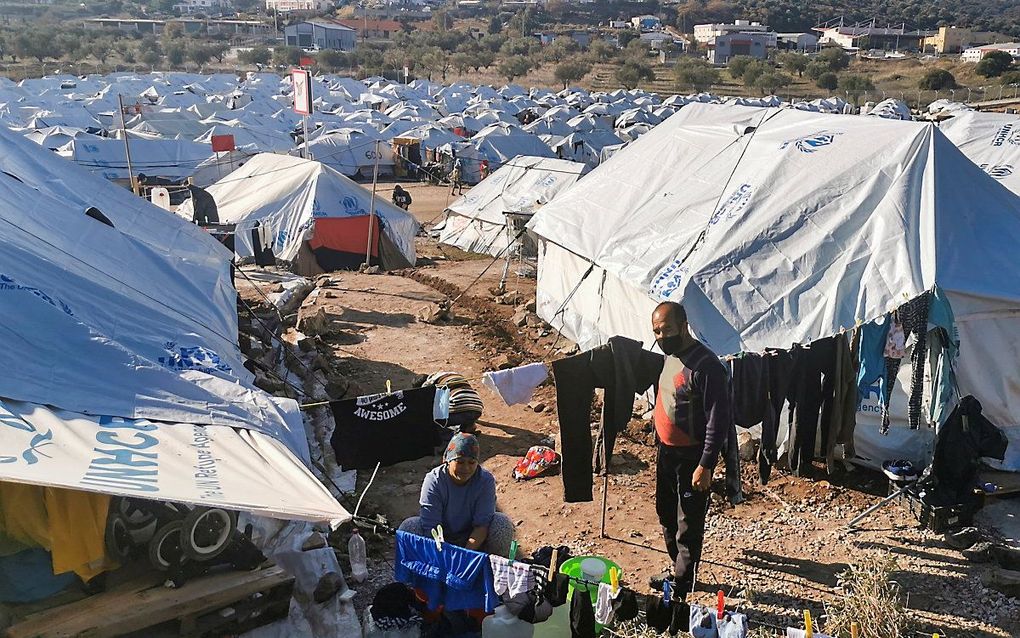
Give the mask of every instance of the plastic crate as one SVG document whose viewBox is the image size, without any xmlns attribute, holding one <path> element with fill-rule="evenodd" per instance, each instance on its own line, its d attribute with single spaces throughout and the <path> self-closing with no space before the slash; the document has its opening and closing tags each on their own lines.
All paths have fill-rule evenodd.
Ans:
<svg viewBox="0 0 1020 638">
<path fill-rule="evenodd" d="M 913 491 L 907 491 L 906 496 L 911 514 L 918 520 L 920 527 L 938 533 L 942 533 L 952 529 L 970 525 L 975 515 L 983 505 L 983 499 L 978 494 L 969 502 L 947 505 L 933 505 L 927 499 Z"/>
</svg>

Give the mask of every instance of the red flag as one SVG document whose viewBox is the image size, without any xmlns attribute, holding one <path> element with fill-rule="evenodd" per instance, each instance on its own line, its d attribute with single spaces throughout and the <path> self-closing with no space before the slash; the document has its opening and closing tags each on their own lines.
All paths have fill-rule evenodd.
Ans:
<svg viewBox="0 0 1020 638">
<path fill-rule="evenodd" d="M 300 57 L 300 66 L 306 67 L 309 66 L 314 66 L 315 62 L 314 58 L 310 57 Z"/>
</svg>

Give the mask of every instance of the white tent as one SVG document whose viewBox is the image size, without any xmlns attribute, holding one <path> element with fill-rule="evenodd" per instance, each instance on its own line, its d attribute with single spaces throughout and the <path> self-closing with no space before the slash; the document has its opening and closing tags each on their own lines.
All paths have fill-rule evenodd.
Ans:
<svg viewBox="0 0 1020 638">
<path fill-rule="evenodd" d="M 213 136 L 220 136 L 229 135 L 234 137 L 234 146 L 253 153 L 262 152 L 286 152 L 294 147 L 294 141 L 290 136 L 277 130 L 252 127 L 247 126 L 239 121 L 213 125 L 200 136 L 195 139 L 196 143 L 211 144 Z"/>
<path fill-rule="evenodd" d="M 352 177 L 359 175 L 368 178 L 372 176 L 378 158 L 378 170 L 380 175 L 392 175 L 394 168 L 394 162 L 391 144 L 382 140 L 378 134 L 365 132 L 361 130 L 344 128 L 314 137 L 307 145 L 312 157 L 345 176 Z M 291 154 L 298 155 L 304 152 L 305 144 L 298 149 L 293 150 Z"/>
<path fill-rule="evenodd" d="M 619 145 L 623 140 L 611 131 L 601 130 L 572 133 L 556 143 L 551 148 L 558 157 L 585 165 L 588 170 L 595 167 L 601 162 L 601 151 L 606 147 Z"/>
<path fill-rule="evenodd" d="M 143 174 L 149 177 L 160 177 L 170 179 L 182 179 L 191 175 L 199 165 L 213 155 L 209 146 L 188 140 L 156 140 L 131 138 L 130 143 L 132 168 L 136 175 Z M 109 179 L 129 179 L 127 156 L 123 140 L 98 138 L 94 139 L 74 139 L 59 150 L 59 154 L 74 162 L 93 173 Z"/>
<path fill-rule="evenodd" d="M 498 169 L 449 206 L 444 227 L 439 238 L 440 242 L 458 247 L 464 250 L 495 255 L 503 254 L 513 236 L 512 224 L 508 232 L 507 214 L 529 216 L 552 199 L 556 194 L 577 181 L 584 169 L 584 165 L 569 161 L 539 157 L 518 156 Z"/>
<path fill-rule="evenodd" d="M 0 377 L 0 421 L 4 426 L 5 457 L 0 465 L 0 480 L 240 509 L 283 518 L 342 521 L 350 517 L 298 458 L 308 456 L 297 402 L 272 398 L 253 386 L 239 356 L 233 298 L 210 300 L 190 279 L 204 276 L 187 258 L 158 252 L 98 217 L 86 215 L 75 203 L 6 173 L 0 174 L 0 263 L 0 298 L 7 337 L 0 364 L 19 373 Z M 218 313 L 227 325 L 209 322 Z"/>
<path fill-rule="evenodd" d="M 251 230 L 261 224 L 268 225 L 275 255 L 284 260 L 296 260 L 306 240 L 323 269 L 336 269 L 338 260 L 348 267 L 363 263 L 368 245 L 368 231 L 372 194 L 340 173 L 320 162 L 282 155 L 260 154 L 251 158 L 241 167 L 207 189 L 216 201 L 220 223 L 237 224 L 236 250 L 240 256 L 253 256 Z M 384 267 L 412 266 L 416 262 L 414 242 L 418 224 L 410 214 L 392 205 L 386 192 L 376 195 L 373 218 L 373 256 L 381 260 Z M 178 214 L 190 220 L 193 212 L 190 200 L 177 209 Z M 380 221 L 383 240 L 379 239 Z"/>
<path fill-rule="evenodd" d="M 523 131 L 520 127 L 504 124 L 494 124 L 483 129 L 476 135 L 470 139 L 470 143 L 477 153 L 480 160 L 488 160 L 491 172 L 518 155 L 545 157 L 553 157 L 552 151 L 536 136 Z M 478 181 L 470 178 L 473 172 L 479 169 L 481 165 L 469 162 L 469 166 L 464 167 L 465 179 L 470 182 Z"/>
<path fill-rule="evenodd" d="M 963 153 L 988 174 L 1015 193 L 1020 194 L 1020 115 L 1012 114 L 986 113 L 971 111 L 957 111 L 955 116 L 940 123 L 939 128 Z"/>
<path fill-rule="evenodd" d="M 691 105 L 619 152 L 540 211 L 529 226 L 541 238 L 538 298 L 538 313 L 585 349 L 619 333 L 652 344 L 648 317 L 658 300 L 683 301 L 698 335 L 720 355 L 811 342 L 882 316 L 937 285 L 948 295 L 962 344 L 956 371 L 960 389 L 981 399 L 987 416 L 1013 440 L 1005 466 L 1020 470 L 1020 386 L 1016 381 L 1016 361 L 1020 359 L 1020 271 L 1010 247 L 1020 243 L 1020 200 L 972 164 L 933 126 L 918 123 L 814 114 L 790 109 L 754 109 L 732 106 Z M 921 438 L 908 435 L 871 442 L 871 459 L 906 458 L 904 441 Z M 858 426 L 861 437 L 878 429 Z M 928 460 L 917 449 L 913 459 Z M 669 166 L 668 172 L 647 168 Z"/>
</svg>

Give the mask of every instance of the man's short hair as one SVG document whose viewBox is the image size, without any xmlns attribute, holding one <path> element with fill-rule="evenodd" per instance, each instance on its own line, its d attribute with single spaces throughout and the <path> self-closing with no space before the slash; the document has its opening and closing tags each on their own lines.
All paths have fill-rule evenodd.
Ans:
<svg viewBox="0 0 1020 638">
<path fill-rule="evenodd" d="M 668 301 L 664 301 L 657 306 L 653 314 L 665 311 L 669 317 L 670 317 L 679 324 L 687 324 L 687 315 L 683 306 L 676 302 Z"/>
</svg>

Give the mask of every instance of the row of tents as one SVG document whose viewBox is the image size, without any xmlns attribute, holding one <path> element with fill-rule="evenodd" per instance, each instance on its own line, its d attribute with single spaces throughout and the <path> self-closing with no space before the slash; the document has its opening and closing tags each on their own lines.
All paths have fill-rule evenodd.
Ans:
<svg viewBox="0 0 1020 638">
<path fill-rule="evenodd" d="M 719 354 L 728 355 L 810 343 L 873 322 L 927 291 L 947 301 L 959 356 L 948 363 L 932 360 L 928 378 L 941 378 L 935 367 L 949 365 L 953 389 L 948 393 L 926 386 L 925 406 L 944 419 L 961 395 L 974 394 L 1012 442 L 1001 468 L 1020 472 L 1020 388 L 1015 371 L 1020 327 L 1020 269 L 1009 248 L 1020 238 L 1020 198 L 1010 170 L 1020 156 L 1020 116 L 951 108 L 952 117 L 936 124 L 893 117 L 853 117 L 788 108 L 703 103 L 689 105 L 589 173 L 575 175 L 540 158 L 518 158 L 450 205 L 439 234 L 440 242 L 501 257 L 518 234 L 514 218 L 523 212 L 538 246 L 538 315 L 584 349 L 605 343 L 613 335 L 624 335 L 654 346 L 647 320 L 658 301 L 682 301 L 700 337 Z M 893 426 L 888 434 L 880 434 L 880 397 L 868 396 L 859 409 L 856 452 L 864 462 L 878 468 L 884 460 L 904 457 L 926 465 L 932 453 L 933 431 L 911 431 L 906 420 L 910 367 L 904 365 L 892 396 Z"/>
<path fill-rule="evenodd" d="M 867 117 L 847 116 L 848 104 L 837 99 L 790 105 L 775 98 L 724 100 L 708 95 L 658 97 L 637 92 L 525 91 L 521 89 L 355 81 L 345 78 L 318 78 L 318 110 L 308 148 L 337 135 L 332 119 L 355 115 L 362 132 L 341 134 L 375 149 L 383 129 L 405 137 L 417 125 L 462 138 L 457 155 L 466 162 L 492 157 L 492 174 L 451 206 L 439 238 L 465 249 L 497 255 L 505 253 L 527 220 L 540 248 L 538 313 L 584 347 L 621 333 L 651 343 L 643 316 L 658 299 L 678 299 L 687 304 L 706 341 L 721 354 L 808 342 L 874 319 L 911 297 L 938 285 L 951 297 L 963 339 L 958 376 L 1017 437 L 1011 412 L 1018 399 L 1008 372 L 1013 347 L 1006 345 L 1015 293 L 1008 289 L 1011 270 L 1000 249 L 1012 238 L 1016 200 L 1010 177 L 1020 143 L 1015 116 L 977 113 L 955 104 L 931 105 L 939 125 L 905 121 L 899 104 L 869 105 Z M 277 256 L 296 262 L 305 249 L 328 267 L 351 266 L 366 253 L 390 266 L 414 264 L 415 221 L 409 215 L 359 187 L 330 165 L 328 152 L 315 162 L 294 156 L 293 150 L 255 154 L 209 189 L 220 209 L 221 221 L 238 225 L 238 253 L 253 254 L 246 229 L 268 226 Z M 232 111 L 236 122 L 253 116 L 267 100 L 281 109 L 257 117 L 296 128 L 297 120 L 286 111 L 287 82 L 275 76 L 177 77 L 147 77 L 138 95 L 200 112 L 208 105 Z M 647 129 L 635 140 L 599 154 L 598 162 L 556 158 L 544 140 L 561 121 L 599 135 L 639 125 Z M 896 428 L 891 436 L 863 442 L 858 449 L 878 460 L 897 450 L 920 457 L 925 437 Z M 210 93 L 204 103 L 182 104 L 200 83 Z M 107 83 L 92 100 L 109 100 L 113 88 Z M 1020 470 L 1020 460 L 1010 457 L 1005 466 Z M 502 138 L 533 140 L 517 147 Z M 26 92 L 25 84 L 3 90 Z"/>
<path fill-rule="evenodd" d="M 419 167 L 430 157 L 442 156 L 442 173 L 450 171 L 454 157 L 462 158 L 462 178 L 472 184 L 517 155 L 557 158 L 583 163 L 589 171 L 600 163 L 605 151 L 633 141 L 689 103 L 724 103 L 764 107 L 784 105 L 778 97 L 725 99 L 711 94 L 661 97 L 641 90 L 596 92 L 573 88 L 558 92 L 509 85 L 500 89 L 466 84 L 441 85 L 421 80 L 402 85 L 374 77 L 361 82 L 345 77 L 323 75 L 313 78 L 314 113 L 308 118 L 309 132 L 305 140 L 302 118 L 293 111 L 291 79 L 265 73 L 200 75 L 187 73 L 119 74 L 80 76 L 59 75 L 15 82 L 0 80 L 0 122 L 108 179 L 127 180 L 129 169 L 123 136 L 129 137 L 133 172 L 178 181 L 191 176 L 200 187 L 211 184 L 259 152 L 312 156 L 345 176 L 367 178 L 377 170 L 382 176 L 401 172 L 401 156 L 393 148 L 411 142 L 417 146 L 413 157 L 402 157 Z M 842 98 L 832 98 L 786 105 L 800 110 L 835 113 L 853 110 Z M 230 135 L 233 151 L 213 152 L 215 139 Z M 886 102 L 871 111 L 887 115 L 901 113 Z"/>
</svg>

